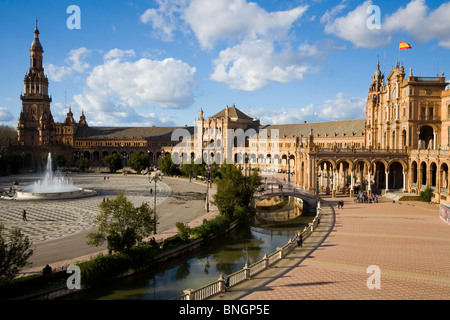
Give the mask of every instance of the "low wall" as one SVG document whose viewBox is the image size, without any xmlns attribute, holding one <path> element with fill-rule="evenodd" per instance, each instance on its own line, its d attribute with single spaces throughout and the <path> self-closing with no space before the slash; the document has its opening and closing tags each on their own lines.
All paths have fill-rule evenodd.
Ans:
<svg viewBox="0 0 450 320">
<path fill-rule="evenodd" d="M 445 222 L 450 225 L 450 205 L 441 204 L 440 207 L 440 218 Z"/>
</svg>

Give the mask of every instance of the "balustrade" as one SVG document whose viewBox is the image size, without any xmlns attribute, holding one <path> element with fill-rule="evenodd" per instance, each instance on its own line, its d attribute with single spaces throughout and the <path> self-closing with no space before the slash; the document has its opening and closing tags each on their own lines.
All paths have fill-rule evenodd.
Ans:
<svg viewBox="0 0 450 320">
<path fill-rule="evenodd" d="M 195 290 L 193 289 L 188 289 L 184 291 L 184 294 L 174 299 L 175 300 L 203 300 L 225 290 L 225 282 L 228 282 L 226 286 L 231 287 L 251 278 L 260 272 L 264 271 L 284 257 L 288 253 L 295 248 L 296 242 L 290 239 L 287 244 L 280 248 L 276 251 L 268 256 L 266 254 L 264 258 L 256 262 L 249 266 L 247 265 L 242 269 L 228 276 L 227 281 L 224 280 L 222 275 L 218 280 Z M 312 223 L 301 232 L 301 236 L 303 240 L 307 239 L 318 225 L 322 214 L 319 201 L 317 213 Z"/>
</svg>

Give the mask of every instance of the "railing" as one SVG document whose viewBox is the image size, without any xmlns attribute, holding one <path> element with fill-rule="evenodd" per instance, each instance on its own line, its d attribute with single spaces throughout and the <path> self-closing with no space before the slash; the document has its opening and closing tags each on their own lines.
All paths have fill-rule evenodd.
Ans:
<svg viewBox="0 0 450 320">
<path fill-rule="evenodd" d="M 407 153 L 406 149 L 393 149 L 391 148 L 387 149 L 365 148 L 353 148 L 353 149 L 349 147 L 350 148 L 318 148 L 317 151 L 319 153 Z"/>
<path fill-rule="evenodd" d="M 296 242 L 290 239 L 287 244 L 280 248 L 268 256 L 264 255 L 263 259 L 256 262 L 249 266 L 246 264 L 244 268 L 230 275 L 225 279 L 222 274 L 217 281 L 206 285 L 198 289 L 190 289 L 184 290 L 184 294 L 172 300 L 201 300 L 206 299 L 220 292 L 225 292 L 227 288 L 234 286 L 246 280 L 250 279 L 257 274 L 268 268 L 282 259 L 297 246 Z M 309 237 L 320 222 L 322 214 L 321 206 L 319 201 L 316 215 L 313 220 L 303 231 L 298 233 L 302 240 L 303 241 Z"/>
<path fill-rule="evenodd" d="M 441 77 L 417 77 L 417 81 L 425 82 L 428 81 L 439 82 L 441 81 Z"/>
</svg>

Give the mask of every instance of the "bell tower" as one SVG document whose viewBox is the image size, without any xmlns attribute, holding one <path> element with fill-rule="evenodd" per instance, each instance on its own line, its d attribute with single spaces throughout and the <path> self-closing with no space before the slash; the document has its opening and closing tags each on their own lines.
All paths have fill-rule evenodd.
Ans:
<svg viewBox="0 0 450 320">
<path fill-rule="evenodd" d="M 384 87 L 384 76 L 380 69 L 380 63 L 378 57 L 376 70 L 372 77 L 372 82 L 369 88 L 368 96 L 366 106 L 366 115 L 365 138 L 365 145 L 370 146 L 376 148 L 379 146 L 379 140 L 378 138 L 381 121 L 380 115 L 381 101 L 381 94 Z"/>
<path fill-rule="evenodd" d="M 39 39 L 39 32 L 36 18 L 36 27 L 34 31 L 34 38 L 29 50 L 30 52 L 30 65 L 29 70 L 24 79 L 24 91 L 20 97 L 22 101 L 22 109 L 18 123 L 18 139 L 19 145 L 32 146 L 48 146 L 52 140 L 50 134 L 54 121 L 50 109 L 51 98 L 48 94 L 48 87 L 49 83 L 47 78 L 44 73 L 43 62 L 43 53 L 44 51 Z"/>
</svg>

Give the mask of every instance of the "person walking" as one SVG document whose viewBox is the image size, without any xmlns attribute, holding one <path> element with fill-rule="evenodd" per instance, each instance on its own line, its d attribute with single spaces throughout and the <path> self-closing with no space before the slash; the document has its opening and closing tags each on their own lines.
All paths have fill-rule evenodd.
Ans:
<svg viewBox="0 0 450 320">
<path fill-rule="evenodd" d="M 26 213 L 27 215 L 25 208 L 22 212 L 22 217 L 23 221 L 28 221 L 26 217 Z"/>
<path fill-rule="evenodd" d="M 297 233 L 296 238 L 297 243 L 297 247 L 302 247 L 302 235 L 299 233 Z"/>
</svg>

